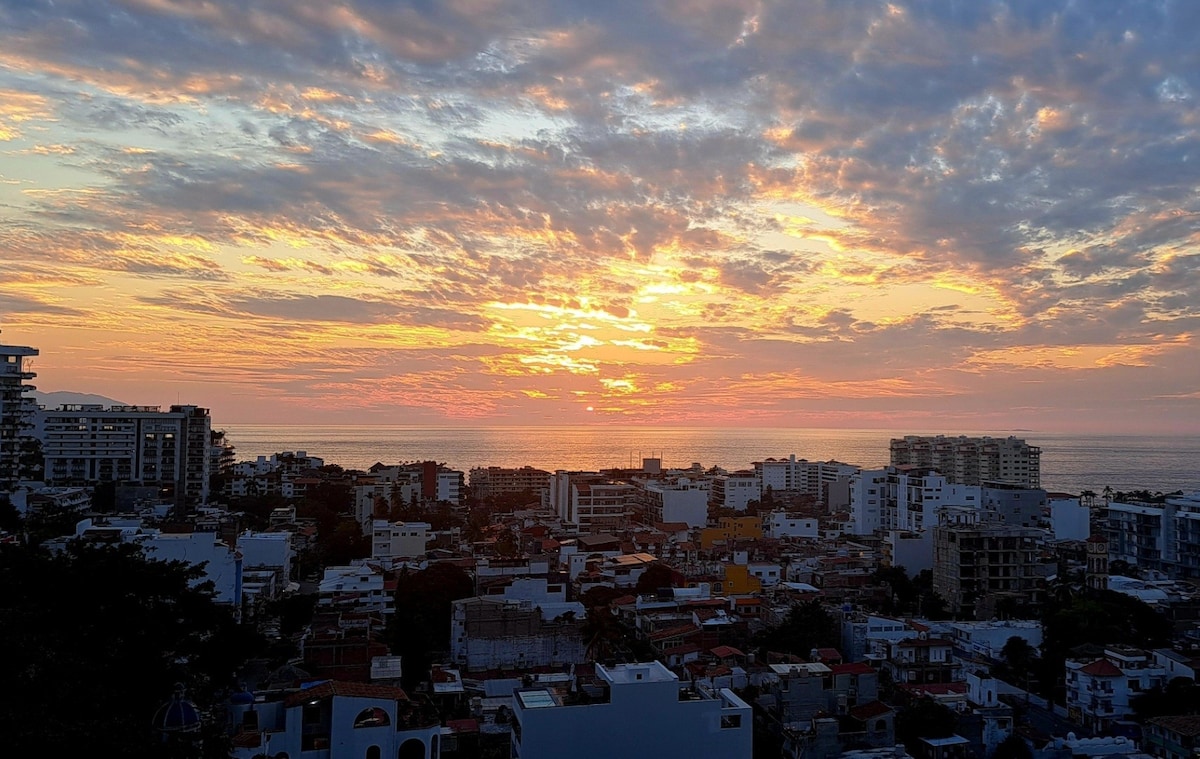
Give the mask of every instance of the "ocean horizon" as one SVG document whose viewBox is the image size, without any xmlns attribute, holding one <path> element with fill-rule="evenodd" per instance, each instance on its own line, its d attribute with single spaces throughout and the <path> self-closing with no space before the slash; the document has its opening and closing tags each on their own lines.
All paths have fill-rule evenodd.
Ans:
<svg viewBox="0 0 1200 759">
<path fill-rule="evenodd" d="M 240 461 L 287 451 L 300 451 L 350 469 L 365 469 L 376 463 L 434 460 L 465 472 L 476 467 L 494 466 L 576 470 L 640 466 L 643 458 L 661 458 L 664 468 L 686 468 L 697 462 L 706 468 L 716 465 L 729 469 L 748 468 L 754 461 L 792 456 L 813 461 L 835 460 L 872 469 L 889 463 L 889 440 L 909 434 L 940 434 L 936 432 L 869 429 L 582 426 L 469 426 L 216 424 L 225 431 Z M 1015 436 L 1041 448 L 1042 487 L 1049 491 L 1076 494 L 1084 490 L 1102 491 L 1107 485 L 1117 491 L 1141 490 L 1168 492 L 1200 490 L 1200 435 L 1110 435 L 1040 432 L 1021 430 L 943 432 L 948 437 L 963 435 Z"/>
</svg>

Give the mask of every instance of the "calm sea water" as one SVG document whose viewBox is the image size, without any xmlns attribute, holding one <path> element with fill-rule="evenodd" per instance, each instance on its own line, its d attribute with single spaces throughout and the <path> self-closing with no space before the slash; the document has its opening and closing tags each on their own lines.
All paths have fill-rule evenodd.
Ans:
<svg viewBox="0 0 1200 759">
<path fill-rule="evenodd" d="M 237 448 L 239 460 L 284 451 L 302 451 L 348 468 L 364 469 L 377 462 L 388 464 L 404 461 L 435 460 L 464 471 L 479 466 L 532 466 L 544 469 L 594 470 L 599 468 L 639 466 L 642 458 L 661 457 L 664 467 L 686 467 L 697 461 L 706 468 L 715 465 L 731 469 L 748 467 L 755 460 L 793 455 L 811 460 L 836 460 L 865 467 L 877 467 L 887 464 L 889 440 L 906 433 L 880 430 L 676 428 L 622 427 L 454 427 L 225 425 L 229 439 Z M 967 432 L 1002 437 L 1010 433 L 1042 448 L 1042 484 L 1047 490 L 1074 493 L 1089 489 L 1099 492 L 1107 485 L 1116 490 L 1144 489 L 1164 492 L 1200 490 L 1200 436 L 1109 436 L 1029 433 Z"/>
</svg>

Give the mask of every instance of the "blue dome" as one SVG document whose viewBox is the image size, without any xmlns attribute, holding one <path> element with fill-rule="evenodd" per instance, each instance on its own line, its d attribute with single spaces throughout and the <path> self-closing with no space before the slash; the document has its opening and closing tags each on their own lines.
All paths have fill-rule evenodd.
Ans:
<svg viewBox="0 0 1200 759">
<path fill-rule="evenodd" d="M 255 703 L 255 696 L 252 692 L 246 691 L 242 691 L 232 695 L 229 700 L 232 705 L 247 705 Z"/>
<path fill-rule="evenodd" d="M 181 685 L 177 685 L 172 700 L 160 708 L 154 717 L 154 726 L 159 730 L 165 733 L 193 732 L 199 730 L 201 723 L 201 715 L 193 703 L 185 698 L 185 688 Z"/>
</svg>

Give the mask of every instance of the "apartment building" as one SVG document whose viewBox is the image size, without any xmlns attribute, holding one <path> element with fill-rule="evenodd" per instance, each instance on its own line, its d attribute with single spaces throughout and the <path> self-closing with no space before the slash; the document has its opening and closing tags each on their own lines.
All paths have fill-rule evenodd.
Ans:
<svg viewBox="0 0 1200 759">
<path fill-rule="evenodd" d="M 933 589 L 948 602 L 948 609 L 958 616 L 986 619 L 996 615 L 996 605 L 1005 599 L 1027 612 L 1041 604 L 1044 594 L 1044 579 L 1038 559 L 1042 531 L 1032 528 L 982 523 L 977 511 L 966 509 L 944 509 L 939 514 L 939 523 L 934 529 Z"/>
<path fill-rule="evenodd" d="M 158 406 L 111 406 L 72 403 L 53 411 L 40 411 L 46 482 L 51 484 L 82 485 L 111 482 L 158 487 L 160 497 L 183 503 L 204 503 L 209 495 L 211 420 L 207 409 L 189 405 L 173 405 L 165 412 Z"/>
<path fill-rule="evenodd" d="M 637 497 L 639 505 L 652 523 L 685 523 L 690 527 L 703 527 L 707 522 L 708 515 L 709 483 L 684 477 L 650 480 L 635 479 L 633 484 L 638 488 Z"/>
<path fill-rule="evenodd" d="M 36 441 L 33 436 L 35 405 L 34 399 L 27 394 L 36 388 L 27 383 L 37 375 L 28 369 L 27 360 L 40 354 L 38 350 L 30 347 L 0 345 L 0 492 L 12 491 L 22 479 L 34 479 L 39 472 L 39 462 L 35 460 Z"/>
<path fill-rule="evenodd" d="M 769 486 L 775 493 L 791 493 L 814 496 L 820 503 L 826 503 L 828 487 L 839 480 L 847 480 L 859 471 L 859 467 L 835 461 L 814 462 L 798 458 L 793 454 L 786 458 L 770 458 L 752 464 L 764 490 Z"/>
<path fill-rule="evenodd" d="M 714 477 L 711 484 L 710 502 L 714 507 L 732 509 L 738 511 L 745 511 L 750 501 L 760 501 L 762 492 L 762 484 L 757 474 L 751 471 L 743 470 Z"/>
<path fill-rule="evenodd" d="M 517 468 L 506 468 L 495 466 L 473 468 L 469 472 L 470 489 L 474 496 L 480 499 L 519 494 L 527 492 L 536 496 L 549 487 L 551 473 L 528 466 Z"/>
<path fill-rule="evenodd" d="M 752 708 L 727 688 L 718 690 L 686 684 L 658 661 L 611 666 L 595 665 L 596 681 L 582 688 L 587 698 L 549 688 L 522 688 L 514 692 L 511 755 L 515 759 L 570 756 L 577 759 L 606 758 L 620 756 L 648 756 L 735 759 L 748 759 L 752 754 Z"/>
<path fill-rule="evenodd" d="M 910 435 L 890 441 L 890 463 L 894 466 L 914 466 L 932 469 L 945 476 L 950 483 L 969 485 L 981 485 L 986 481 L 1005 482 L 1031 488 L 1040 488 L 1040 448 L 1027 444 L 1025 440 L 1011 436 L 1004 438 L 958 436 L 954 437 Z"/>
<path fill-rule="evenodd" d="M 1107 535 L 1110 561 L 1121 560 L 1145 570 L 1161 571 L 1173 579 L 1200 579 L 1200 491 L 1185 495 L 1168 497 L 1163 504 L 1110 503 L 1108 508 Z"/>
<path fill-rule="evenodd" d="M 854 534 L 862 535 L 891 531 L 920 532 L 935 523 L 937 510 L 945 506 L 952 505 L 980 509 L 983 502 L 983 489 L 978 486 L 967 486 L 953 483 L 940 473 L 928 467 L 902 465 L 861 471 L 851 478 L 851 511 Z"/>
<path fill-rule="evenodd" d="M 431 535 L 432 525 L 425 522 L 398 522 L 390 523 L 386 520 L 372 520 L 372 558 L 378 560 L 393 560 L 417 558 L 425 556 Z"/>
<path fill-rule="evenodd" d="M 1128 646 L 1108 646 L 1101 658 L 1086 661 L 1069 659 L 1065 664 L 1066 676 L 1066 701 L 1069 719 L 1084 725 L 1098 734 L 1106 730 L 1115 722 L 1133 716 L 1131 700 L 1138 695 L 1155 687 L 1165 685 L 1167 681 L 1167 670 L 1156 663 L 1148 652 Z"/>
<path fill-rule="evenodd" d="M 614 481 L 597 473 L 557 471 L 552 475 L 547 494 L 549 508 L 557 514 L 567 529 L 586 534 L 593 534 L 622 529 L 627 525 L 637 503 L 637 489 L 631 484 Z"/>
</svg>

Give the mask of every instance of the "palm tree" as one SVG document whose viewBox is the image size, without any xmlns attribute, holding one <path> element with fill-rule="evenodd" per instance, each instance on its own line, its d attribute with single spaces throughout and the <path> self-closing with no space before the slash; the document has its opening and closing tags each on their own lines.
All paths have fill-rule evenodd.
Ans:
<svg viewBox="0 0 1200 759">
<path fill-rule="evenodd" d="M 1114 494 L 1114 490 L 1110 485 L 1106 485 L 1103 489 L 1102 493 L 1105 500 L 1106 507 L 1110 504 Z"/>
<path fill-rule="evenodd" d="M 1080 500 L 1083 505 L 1090 507 L 1094 506 L 1096 495 L 1095 491 L 1091 490 L 1083 490 L 1080 495 Z"/>
</svg>

